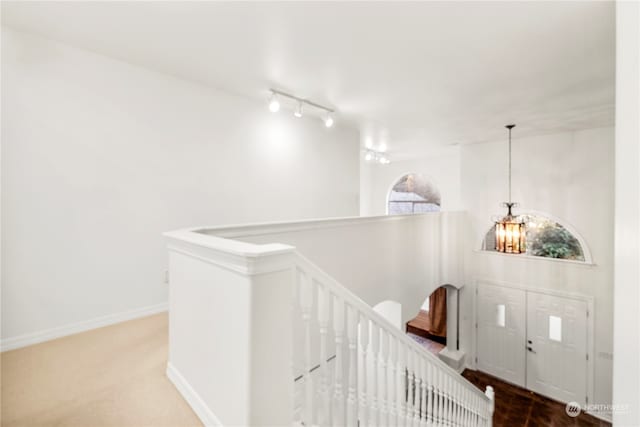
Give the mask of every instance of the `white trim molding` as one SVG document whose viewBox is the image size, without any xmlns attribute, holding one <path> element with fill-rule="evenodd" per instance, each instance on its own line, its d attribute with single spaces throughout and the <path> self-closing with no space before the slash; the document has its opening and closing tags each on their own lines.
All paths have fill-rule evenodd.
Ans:
<svg viewBox="0 0 640 427">
<path fill-rule="evenodd" d="M 166 374 L 168 378 L 175 386 L 182 396 L 187 402 L 206 427 L 213 427 L 222 426 L 223 424 L 204 402 L 200 396 L 191 386 L 176 368 L 169 362 L 167 366 Z"/>
<path fill-rule="evenodd" d="M 207 226 L 195 227 L 164 233 L 164 237 L 185 237 L 184 231 L 188 231 L 206 236 L 214 236 L 227 239 L 236 239 L 240 238 L 276 234 L 306 230 L 321 229 L 328 229 L 365 224 L 376 223 L 402 221 L 410 221 L 417 217 L 425 215 L 437 215 L 442 212 L 433 212 L 421 214 L 367 216 L 363 217 L 359 216 L 318 219 L 262 223 L 241 225 L 213 226 Z M 235 240 L 239 244 L 243 242 Z"/>
<path fill-rule="evenodd" d="M 164 303 L 140 308 L 132 310 L 103 316 L 71 324 L 32 333 L 17 336 L 0 340 L 0 352 L 8 351 L 40 343 L 87 331 L 119 323 L 126 321 L 144 317 L 163 312 L 168 311 L 168 303 Z"/>
</svg>

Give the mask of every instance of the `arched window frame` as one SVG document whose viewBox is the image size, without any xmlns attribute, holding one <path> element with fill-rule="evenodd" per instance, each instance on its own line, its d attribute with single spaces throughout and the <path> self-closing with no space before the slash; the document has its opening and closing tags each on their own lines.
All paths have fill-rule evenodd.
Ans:
<svg viewBox="0 0 640 427">
<path fill-rule="evenodd" d="M 417 172 L 409 171 L 410 172 L 405 172 L 398 175 L 396 177 L 391 184 L 387 189 L 385 203 L 385 214 L 390 216 L 389 209 L 390 197 L 393 189 L 400 180 L 406 176 L 411 174 L 416 175 L 420 175 L 424 178 L 437 190 L 440 195 L 440 212 L 442 209 L 442 195 L 440 192 L 440 187 L 436 181 L 430 176 L 421 172 Z M 404 214 L 407 215 L 414 215 L 413 213 L 411 214 Z M 393 214 L 396 215 L 402 215 L 400 214 Z"/>
<path fill-rule="evenodd" d="M 529 209 L 523 212 L 520 212 L 519 215 L 527 215 L 543 217 L 555 222 L 565 228 L 577 240 L 581 247 L 585 261 L 537 256 L 525 254 L 507 254 L 497 251 L 483 250 L 485 237 L 493 225 L 492 223 L 489 227 L 484 229 L 478 239 L 479 244 L 476 246 L 481 253 L 496 254 L 505 256 L 549 261 L 571 263 L 585 265 L 595 265 L 592 256 L 591 251 L 586 241 L 580 233 L 568 222 L 560 218 L 548 213 Z"/>
</svg>

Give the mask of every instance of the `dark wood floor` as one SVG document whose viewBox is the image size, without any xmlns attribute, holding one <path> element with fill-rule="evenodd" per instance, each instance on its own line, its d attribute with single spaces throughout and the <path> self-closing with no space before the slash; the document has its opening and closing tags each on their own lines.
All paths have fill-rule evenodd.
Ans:
<svg viewBox="0 0 640 427">
<path fill-rule="evenodd" d="M 507 383 L 496 378 L 478 371 L 465 370 L 462 375 L 484 392 L 487 385 L 491 385 L 495 389 L 496 402 L 493 427 L 550 427 L 581 426 L 598 427 L 611 426 L 611 424 L 589 415 L 582 413 L 576 418 L 569 417 L 565 411 L 565 405 L 516 386 Z"/>
</svg>

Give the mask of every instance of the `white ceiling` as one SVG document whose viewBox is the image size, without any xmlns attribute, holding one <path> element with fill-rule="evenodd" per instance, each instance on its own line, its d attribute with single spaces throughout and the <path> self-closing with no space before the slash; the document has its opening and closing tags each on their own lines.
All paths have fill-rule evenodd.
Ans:
<svg viewBox="0 0 640 427">
<path fill-rule="evenodd" d="M 357 126 L 376 143 L 384 142 L 396 158 L 421 155 L 437 146 L 505 138 L 504 123 L 517 122 L 514 137 L 612 125 L 614 116 L 615 19 L 613 2 L 269 2 L 2 2 L 2 23 L 14 28 L 32 32 L 123 60 L 250 97 L 265 99 L 268 87 L 279 88 L 337 108 L 340 120 Z"/>
</svg>

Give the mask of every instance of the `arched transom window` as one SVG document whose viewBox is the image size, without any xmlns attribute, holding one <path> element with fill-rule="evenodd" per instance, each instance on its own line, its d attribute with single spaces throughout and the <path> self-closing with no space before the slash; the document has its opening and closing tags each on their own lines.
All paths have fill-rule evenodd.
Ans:
<svg viewBox="0 0 640 427">
<path fill-rule="evenodd" d="M 439 211 L 441 202 L 439 190 L 421 174 L 411 173 L 404 176 L 398 180 L 391 190 L 388 197 L 388 215 L 423 213 Z"/>
<path fill-rule="evenodd" d="M 591 261 L 585 259 L 585 250 L 580 242 L 580 239 L 565 227 L 556 221 L 547 217 L 535 214 L 526 214 L 520 216 L 524 219 L 526 226 L 526 254 L 531 256 L 587 262 Z M 495 224 L 486 234 L 483 243 L 483 250 L 491 251 L 495 251 Z"/>
</svg>

